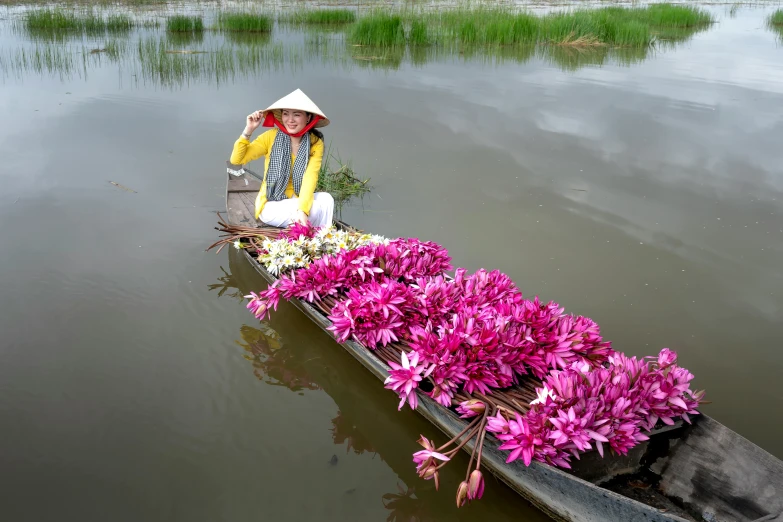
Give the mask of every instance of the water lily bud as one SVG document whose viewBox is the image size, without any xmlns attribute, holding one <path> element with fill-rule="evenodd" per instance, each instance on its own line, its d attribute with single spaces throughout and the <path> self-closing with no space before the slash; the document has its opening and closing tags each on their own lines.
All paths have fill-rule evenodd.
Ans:
<svg viewBox="0 0 783 522">
<path fill-rule="evenodd" d="M 484 479 L 482 473 L 477 469 L 470 474 L 468 485 L 468 498 L 472 500 L 481 498 L 483 494 L 484 490 Z"/>
<path fill-rule="evenodd" d="M 456 501 L 457 507 L 463 507 L 467 503 L 468 499 L 468 491 L 469 487 L 467 482 L 464 481 L 460 483 L 457 492 Z"/>
<path fill-rule="evenodd" d="M 463 407 L 479 415 L 483 414 L 485 410 L 485 403 L 475 399 L 473 399 L 462 403 Z"/>
<path fill-rule="evenodd" d="M 660 353 L 658 357 L 658 364 L 660 369 L 666 368 L 676 363 L 677 361 L 677 354 L 667 348 L 663 348 Z"/>
<path fill-rule="evenodd" d="M 420 435 L 420 439 L 417 442 L 426 449 L 429 450 L 435 450 L 434 446 L 431 441 L 430 441 L 425 437 L 422 435 Z"/>
<path fill-rule="evenodd" d="M 419 474 L 419 476 L 425 480 L 429 480 L 437 477 L 438 473 L 436 469 L 433 465 L 430 466 L 422 470 Z"/>
</svg>

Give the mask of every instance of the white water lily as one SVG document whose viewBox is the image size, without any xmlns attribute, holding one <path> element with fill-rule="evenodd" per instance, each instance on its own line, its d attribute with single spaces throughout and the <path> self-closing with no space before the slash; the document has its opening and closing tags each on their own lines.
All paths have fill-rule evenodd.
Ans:
<svg viewBox="0 0 783 522">
<path fill-rule="evenodd" d="M 242 248 L 242 246 L 240 240 L 237 240 L 233 242 L 233 246 L 238 250 L 241 250 Z"/>
<path fill-rule="evenodd" d="M 303 235 L 295 240 L 284 238 L 275 240 L 265 239 L 261 242 L 262 250 L 259 254 L 258 259 L 272 274 L 276 275 L 293 269 L 307 267 L 314 260 L 327 255 L 335 254 L 342 250 L 353 250 L 366 245 L 377 244 L 388 244 L 389 240 L 385 237 L 363 233 L 349 232 L 332 227 L 319 229 L 311 239 Z"/>
<path fill-rule="evenodd" d="M 553 400 L 557 399 L 554 393 L 545 386 L 537 391 L 537 399 L 534 400 L 529 404 L 533 405 L 538 404 L 545 404 L 547 400 L 547 396 Z"/>
<path fill-rule="evenodd" d="M 278 275 L 280 271 L 280 268 L 277 263 L 273 260 L 273 261 L 266 265 L 267 270 L 273 275 Z"/>
</svg>

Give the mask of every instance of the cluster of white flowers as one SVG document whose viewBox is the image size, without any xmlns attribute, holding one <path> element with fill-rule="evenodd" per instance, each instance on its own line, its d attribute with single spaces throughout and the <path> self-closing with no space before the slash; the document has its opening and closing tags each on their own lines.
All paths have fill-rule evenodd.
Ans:
<svg viewBox="0 0 783 522">
<path fill-rule="evenodd" d="M 388 244 L 388 239 L 378 235 L 363 234 L 345 231 L 333 228 L 320 228 L 312 239 L 302 236 L 292 241 L 286 238 L 274 240 L 265 239 L 261 245 L 265 252 L 259 254 L 258 259 L 271 274 L 275 275 L 292 270 L 309 266 L 310 262 L 325 255 L 335 254 L 343 250 L 352 250 L 368 244 Z"/>
</svg>

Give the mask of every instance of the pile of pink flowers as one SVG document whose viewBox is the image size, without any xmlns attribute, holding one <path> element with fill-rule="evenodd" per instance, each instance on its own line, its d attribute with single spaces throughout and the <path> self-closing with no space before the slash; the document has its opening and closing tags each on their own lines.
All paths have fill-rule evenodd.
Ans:
<svg viewBox="0 0 783 522">
<path fill-rule="evenodd" d="M 668 424 L 695 413 L 704 393 L 689 390 L 693 375 L 676 364 L 676 355 L 665 348 L 655 360 L 630 358 L 611 349 L 610 343 L 602 339 L 599 326 L 589 318 L 567 314 L 557 303 L 526 299 L 507 275 L 500 272 L 479 270 L 471 275 L 459 268 L 452 279 L 444 275 L 451 267 L 447 251 L 436 243 L 398 238 L 386 244 L 368 245 L 315 259 L 309 266 L 284 275 L 264 292 L 250 294 L 248 308 L 260 319 L 277 307 L 280 298 L 330 303 L 330 329 L 340 343 L 352 339 L 375 352 L 391 366 L 385 386 L 399 394 L 399 409 L 406 403 L 414 410 L 418 404 L 417 393 L 424 393 L 445 407 L 455 406 L 463 418 L 472 419 L 462 435 L 438 448 L 422 437 L 424 449 L 414 456 L 420 477 L 437 480 L 438 470 L 473 436 L 482 444 L 487 431 L 502 441 L 501 449 L 509 451 L 508 462 L 520 459 L 529 466 L 533 459 L 560 467 L 570 467 L 569 459 L 594 448 L 603 456 L 605 443 L 613 453 L 624 454 L 643 439 L 658 421 Z M 490 401 L 492 393 L 515 386 L 527 375 L 543 381 L 536 398 L 517 411 Z M 476 466 L 458 490 L 458 505 L 482 496 L 483 482 L 479 469 L 482 448 L 478 445 Z M 289 233 L 292 238 L 313 233 L 303 227 Z M 474 398 L 460 402 L 456 395 Z"/>
<path fill-rule="evenodd" d="M 350 289 L 345 300 L 338 303 L 328 318 L 334 323 L 331 329 L 341 343 L 351 337 L 371 350 L 397 340 L 405 340 L 411 351 L 406 355 L 410 365 L 391 370 L 386 386 L 400 394 L 400 407 L 406 402 L 415 407 L 415 391 L 425 375 L 433 388 L 426 394 L 448 408 L 456 391 L 491 393 L 492 389 L 508 388 L 518 382 L 519 376 L 532 374 L 541 379 L 553 368 L 564 368 L 577 361 L 592 366 L 601 364 L 613 353 L 608 342 L 602 340 L 598 326 L 590 319 L 568 315 L 555 303 L 541 304 L 538 299 L 525 300 L 508 276 L 497 271 L 489 272 L 480 270 L 469 276 L 464 269 L 458 269 L 453 280 L 439 275 L 418 278 L 412 283 L 401 282 L 385 273 L 375 279 L 362 282 Z"/>
<path fill-rule="evenodd" d="M 604 456 L 604 443 L 615 453 L 624 455 L 640 442 L 649 439 L 642 431 L 652 430 L 659 420 L 671 426 L 680 417 L 689 422 L 688 414 L 695 414 L 704 393 L 690 391 L 690 382 L 694 376 L 676 364 L 676 354 L 664 348 L 656 360 L 641 360 L 618 353 L 610 357 L 608 367 L 591 367 L 576 362 L 566 369 L 553 371 L 546 377 L 530 410 L 525 414 L 502 412 L 489 419 L 486 428 L 504 443 L 499 448 L 510 452 L 507 462 L 522 458 L 527 466 L 533 459 L 566 468 L 571 456 L 579 458 L 579 453 L 591 450 L 594 444 L 600 455 Z"/>
<path fill-rule="evenodd" d="M 342 250 L 338 254 L 324 256 L 313 261 L 309 266 L 281 276 L 269 289 L 258 294 L 252 293 L 248 296 L 251 300 L 248 307 L 259 319 L 263 319 L 270 308 L 276 309 L 281 297 L 287 300 L 298 298 L 311 302 L 321 301 L 328 296 L 334 296 L 373 282 L 387 283 L 391 281 L 411 279 L 441 274 L 452 268 L 447 251 L 435 243 L 401 238 L 391 241 L 388 245 L 378 244 L 368 245 L 352 250 Z M 290 237 L 311 236 L 311 231 L 288 232 Z M 369 288 L 361 288 L 364 293 Z"/>
</svg>

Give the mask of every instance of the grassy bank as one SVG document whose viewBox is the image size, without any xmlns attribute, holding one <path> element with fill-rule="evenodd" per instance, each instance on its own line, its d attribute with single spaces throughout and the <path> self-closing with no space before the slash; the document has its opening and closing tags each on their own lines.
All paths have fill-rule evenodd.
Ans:
<svg viewBox="0 0 783 522">
<path fill-rule="evenodd" d="M 439 44 L 483 45 L 552 44 L 581 46 L 602 45 L 637 47 L 650 45 L 654 41 L 657 30 L 674 28 L 689 29 L 704 27 L 712 22 L 711 14 L 699 8 L 667 4 L 656 4 L 637 8 L 610 7 L 593 9 L 583 9 L 540 15 L 513 11 L 507 8 L 460 9 L 438 13 L 415 16 L 411 13 L 392 14 L 378 11 L 359 18 L 349 36 L 353 44 L 372 46 L 392 46 L 407 43 L 414 45 Z"/>
</svg>

